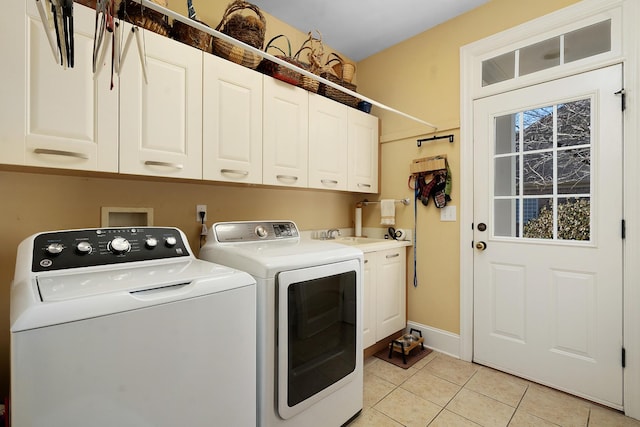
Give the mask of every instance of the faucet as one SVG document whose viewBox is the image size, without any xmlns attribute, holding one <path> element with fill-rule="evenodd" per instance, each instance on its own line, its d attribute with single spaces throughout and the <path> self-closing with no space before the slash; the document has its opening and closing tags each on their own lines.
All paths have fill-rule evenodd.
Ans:
<svg viewBox="0 0 640 427">
<path fill-rule="evenodd" d="M 339 236 L 341 235 L 340 230 L 336 228 L 332 229 L 327 230 L 327 239 L 335 239 L 337 234 L 338 237 Z"/>
</svg>

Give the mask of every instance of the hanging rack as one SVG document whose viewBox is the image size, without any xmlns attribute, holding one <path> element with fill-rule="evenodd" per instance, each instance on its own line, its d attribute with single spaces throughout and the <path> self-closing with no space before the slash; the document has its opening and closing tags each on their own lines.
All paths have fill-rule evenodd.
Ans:
<svg viewBox="0 0 640 427">
<path fill-rule="evenodd" d="M 423 142 L 427 142 L 435 140 L 444 139 L 448 139 L 450 143 L 454 143 L 454 137 L 453 133 L 448 135 L 438 136 L 428 137 L 430 138 L 418 139 L 417 142 L 417 147 L 421 147 L 422 143 Z"/>
<path fill-rule="evenodd" d="M 287 68 L 297 72 L 349 95 L 370 103 L 378 107 L 411 120 L 425 125 L 435 130 L 439 129 L 435 125 L 385 105 L 346 88 L 272 55 L 240 41 L 218 31 L 199 22 L 188 18 L 149 0 L 133 0 L 142 6 L 163 14 L 168 17 L 179 21 L 194 28 L 242 48 Z"/>
<path fill-rule="evenodd" d="M 378 204 L 381 202 L 379 201 L 369 201 L 366 199 L 362 201 L 356 203 L 356 207 L 361 207 L 366 206 L 370 204 Z M 409 198 L 406 198 L 402 199 L 395 199 L 394 202 L 397 203 L 401 203 L 404 205 L 408 205 L 410 204 L 410 200 Z"/>
</svg>

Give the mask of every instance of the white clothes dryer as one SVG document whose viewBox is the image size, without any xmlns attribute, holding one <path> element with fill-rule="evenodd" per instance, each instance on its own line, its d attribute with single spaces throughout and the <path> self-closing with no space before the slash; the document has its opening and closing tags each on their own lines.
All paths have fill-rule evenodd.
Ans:
<svg viewBox="0 0 640 427">
<path fill-rule="evenodd" d="M 184 234 L 176 228 L 142 227 L 71 230 L 40 233 L 23 240 L 18 249 L 15 276 L 11 290 L 11 413 L 14 427 L 48 426 L 52 427 L 121 426 L 207 426 L 218 425 L 244 427 L 255 425 L 255 336 L 256 307 L 255 280 L 247 273 L 195 259 Z"/>
<path fill-rule="evenodd" d="M 347 423 L 362 411 L 363 399 L 362 298 L 363 253 L 358 249 L 335 243 L 301 238 L 296 224 L 291 221 L 248 221 L 219 223 L 212 225 L 208 243 L 200 250 L 200 258 L 248 272 L 257 281 L 258 320 L 257 324 L 258 376 L 257 426 L 262 427 L 288 426 L 293 427 L 338 427 Z"/>
</svg>

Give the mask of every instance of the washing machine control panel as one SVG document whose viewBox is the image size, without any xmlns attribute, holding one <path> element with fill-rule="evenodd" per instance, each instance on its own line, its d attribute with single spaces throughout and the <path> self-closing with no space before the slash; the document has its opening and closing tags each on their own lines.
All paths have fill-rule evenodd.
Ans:
<svg viewBox="0 0 640 427">
<path fill-rule="evenodd" d="M 167 227 L 123 227 L 65 231 L 42 233 L 36 236 L 33 243 L 33 257 L 32 268 L 34 272 L 124 263 L 129 262 L 191 256 L 188 244 L 178 229 Z"/>
<path fill-rule="evenodd" d="M 225 243 L 246 242 L 291 239 L 299 239 L 300 236 L 296 224 L 290 221 L 241 221 L 239 222 L 217 223 L 213 225 L 212 230 L 215 235 L 218 242 Z"/>
</svg>

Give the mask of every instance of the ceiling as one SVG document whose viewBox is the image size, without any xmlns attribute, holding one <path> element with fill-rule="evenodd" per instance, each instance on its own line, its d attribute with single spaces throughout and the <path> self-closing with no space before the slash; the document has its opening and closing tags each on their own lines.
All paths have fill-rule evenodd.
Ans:
<svg viewBox="0 0 640 427">
<path fill-rule="evenodd" d="M 315 30 L 320 31 L 325 44 L 354 60 L 359 61 L 437 25 L 464 13 L 485 3 L 490 0 L 318 0 L 312 1 L 290 0 L 254 0 L 251 2 L 264 11 L 305 33 Z"/>
</svg>

